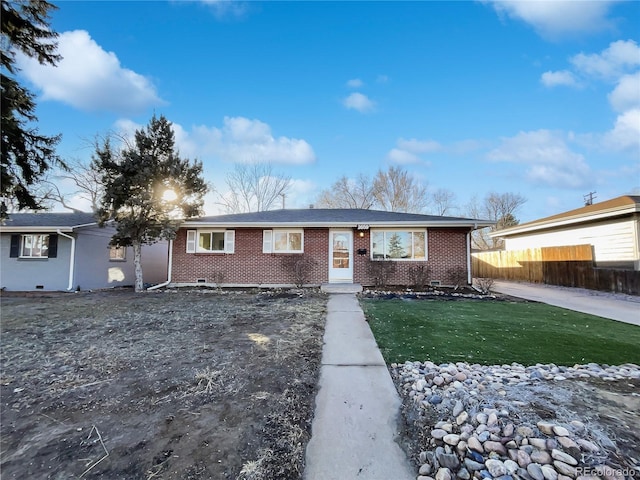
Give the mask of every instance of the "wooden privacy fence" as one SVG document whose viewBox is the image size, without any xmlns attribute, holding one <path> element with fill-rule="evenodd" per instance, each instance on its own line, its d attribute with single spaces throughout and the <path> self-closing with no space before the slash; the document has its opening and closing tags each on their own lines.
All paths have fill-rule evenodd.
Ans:
<svg viewBox="0 0 640 480">
<path fill-rule="evenodd" d="M 534 248 L 525 250 L 509 251 L 477 252 L 472 254 L 472 273 L 474 277 L 487 277 L 491 278 L 584 288 L 625 293 L 635 295 L 640 295 L 640 272 L 629 270 L 606 269 L 594 268 L 592 245 L 575 245 L 571 246 Z"/>
</svg>

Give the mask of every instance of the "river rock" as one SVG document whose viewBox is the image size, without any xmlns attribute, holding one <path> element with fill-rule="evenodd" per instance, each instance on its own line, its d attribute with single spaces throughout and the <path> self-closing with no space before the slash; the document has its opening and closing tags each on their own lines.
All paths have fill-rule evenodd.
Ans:
<svg viewBox="0 0 640 480">
<path fill-rule="evenodd" d="M 555 460 L 553 463 L 558 473 L 572 478 L 576 478 L 577 474 L 576 469 L 572 466 L 566 463 L 561 461 Z"/>
<path fill-rule="evenodd" d="M 461 480 L 469 480 L 471 477 L 470 472 L 465 468 L 461 468 L 457 473 L 457 477 Z"/>
<path fill-rule="evenodd" d="M 478 424 L 486 425 L 488 419 L 488 415 L 485 413 L 478 413 L 476 416 L 476 420 Z"/>
<path fill-rule="evenodd" d="M 452 413 L 453 417 L 457 417 L 464 409 L 464 406 L 462 402 L 463 401 L 457 400 L 454 405 Z"/>
<path fill-rule="evenodd" d="M 468 439 L 467 443 L 469 448 L 477 452 L 483 453 L 484 449 L 480 441 L 474 436 L 472 436 Z"/>
<path fill-rule="evenodd" d="M 503 463 L 500 460 L 490 459 L 485 462 L 485 466 L 489 472 L 494 478 L 502 476 L 507 474 L 507 471 Z M 539 480 L 544 480 L 543 478 Z"/>
<path fill-rule="evenodd" d="M 430 474 L 432 470 L 432 466 L 429 464 L 423 464 L 420 468 L 418 473 L 421 475 L 430 475 Z"/>
<path fill-rule="evenodd" d="M 526 438 L 533 437 L 534 433 L 533 429 L 527 426 L 522 425 L 517 427 L 516 432 L 519 435 Z"/>
<path fill-rule="evenodd" d="M 462 411 L 457 417 L 456 415 L 456 424 L 460 426 L 461 425 L 462 425 L 467 421 L 468 417 L 468 413 L 466 411 Z"/>
<path fill-rule="evenodd" d="M 491 412 L 488 417 L 487 422 L 487 426 L 491 427 L 492 426 L 497 424 L 498 418 L 496 413 L 495 412 Z"/>
<path fill-rule="evenodd" d="M 443 437 L 447 435 L 447 432 L 443 429 L 435 429 L 431 431 L 431 436 L 436 439 L 440 440 L 444 438 Z"/>
<path fill-rule="evenodd" d="M 447 468 L 439 468 L 437 474 L 436 472 L 435 480 L 452 480 L 451 471 Z"/>
<path fill-rule="evenodd" d="M 552 429 L 554 434 L 559 437 L 567 437 L 571 434 L 570 433 L 567 429 L 561 426 L 557 425 L 554 425 Z"/>
<path fill-rule="evenodd" d="M 555 425 L 551 423 L 542 421 L 538 421 L 537 424 L 538 429 L 543 433 L 547 435 L 553 435 L 553 428 Z"/>
<path fill-rule="evenodd" d="M 545 450 L 546 448 L 546 441 L 545 439 L 537 438 L 529 438 L 528 440 L 530 445 L 531 445 L 536 448 L 541 450 Z"/>
<path fill-rule="evenodd" d="M 558 476 L 558 474 L 554 467 L 550 465 L 542 465 L 541 468 L 543 474 L 545 478 L 545 480 L 557 480 Z"/>
<path fill-rule="evenodd" d="M 529 475 L 535 480 L 545 480 L 544 475 L 543 473 L 540 465 L 535 463 L 531 463 L 526 467 Z"/>
<path fill-rule="evenodd" d="M 469 458 L 465 458 L 464 461 L 464 465 L 467 470 L 474 472 L 479 471 L 485 468 L 484 464 L 473 460 Z"/>
<path fill-rule="evenodd" d="M 549 454 L 549 453 L 543 450 L 535 450 L 531 453 L 530 457 L 532 462 L 544 465 L 547 464 L 551 464 L 552 462 L 552 458 Z"/>
<path fill-rule="evenodd" d="M 517 453 L 516 461 L 520 467 L 525 468 L 527 468 L 531 461 L 530 455 L 524 450 L 518 450 Z"/>
<path fill-rule="evenodd" d="M 501 455 L 507 455 L 507 451 L 505 447 L 502 443 L 495 441 L 489 441 L 491 440 L 484 442 L 483 446 L 485 451 L 488 452 L 495 452 Z"/>
<path fill-rule="evenodd" d="M 440 454 L 436 453 L 436 457 L 440 466 L 452 470 L 457 468 L 460 464 L 459 460 L 457 455 L 452 453 L 447 453 L 441 452 Z"/>
<path fill-rule="evenodd" d="M 518 471 L 519 465 L 514 461 L 510 459 L 508 459 L 504 461 L 504 464 L 506 471 L 507 469 L 507 474 L 512 475 Z"/>
<path fill-rule="evenodd" d="M 598 452 L 600 451 L 600 447 L 594 443 L 585 439 L 577 439 L 576 442 L 580 447 L 583 450 L 593 453 Z"/>
<path fill-rule="evenodd" d="M 570 465 L 575 466 L 578 464 L 577 460 L 568 454 L 557 449 L 554 449 L 551 451 L 551 455 L 554 459 L 567 464 Z"/>
<path fill-rule="evenodd" d="M 579 447 L 577 443 L 573 440 L 567 436 L 561 436 L 557 438 L 557 442 L 565 449 L 579 449 Z"/>
<path fill-rule="evenodd" d="M 460 440 L 460 436 L 456 434 L 446 434 L 442 439 L 446 444 L 454 446 L 457 445 Z"/>
<path fill-rule="evenodd" d="M 503 428 L 503 432 L 502 433 L 504 437 L 512 437 L 514 433 L 515 427 L 513 423 L 509 423 Z"/>
</svg>

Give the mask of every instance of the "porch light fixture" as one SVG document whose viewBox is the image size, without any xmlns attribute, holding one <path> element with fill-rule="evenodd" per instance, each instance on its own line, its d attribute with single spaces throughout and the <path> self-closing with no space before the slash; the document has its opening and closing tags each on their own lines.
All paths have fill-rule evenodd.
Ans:
<svg viewBox="0 0 640 480">
<path fill-rule="evenodd" d="M 362 238 L 365 236 L 364 231 L 360 230 L 358 231 L 358 235 L 361 239 Z"/>
</svg>

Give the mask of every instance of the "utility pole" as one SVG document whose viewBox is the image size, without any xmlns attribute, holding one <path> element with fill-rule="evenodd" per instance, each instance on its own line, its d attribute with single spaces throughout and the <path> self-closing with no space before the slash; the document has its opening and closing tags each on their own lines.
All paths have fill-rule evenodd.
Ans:
<svg viewBox="0 0 640 480">
<path fill-rule="evenodd" d="M 583 196 L 585 204 L 585 206 L 588 206 L 593 204 L 593 201 L 595 197 L 596 199 L 596 195 L 594 195 L 598 192 L 593 191 L 595 192 L 589 192 L 588 194 L 584 195 Z"/>
</svg>

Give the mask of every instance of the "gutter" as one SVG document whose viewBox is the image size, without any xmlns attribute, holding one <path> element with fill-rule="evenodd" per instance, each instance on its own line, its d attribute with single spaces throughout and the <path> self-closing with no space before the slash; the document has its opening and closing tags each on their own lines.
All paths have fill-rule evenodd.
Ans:
<svg viewBox="0 0 640 480">
<path fill-rule="evenodd" d="M 71 240 L 71 249 L 69 269 L 69 281 L 67 290 L 70 291 L 73 289 L 74 277 L 75 257 L 76 245 L 76 241 L 75 237 L 66 234 L 62 232 L 59 227 L 56 231 L 58 235 L 62 236 Z"/>
<path fill-rule="evenodd" d="M 173 244 L 173 240 L 169 240 L 168 263 L 168 273 L 167 271 L 168 276 L 167 281 L 150 287 L 146 291 L 155 290 L 166 286 L 171 283 L 172 273 L 172 258 Z"/>
<path fill-rule="evenodd" d="M 471 232 L 466 233 L 466 250 L 467 264 L 468 280 L 468 284 L 472 286 L 472 280 L 473 280 L 472 276 L 471 267 Z"/>
</svg>

